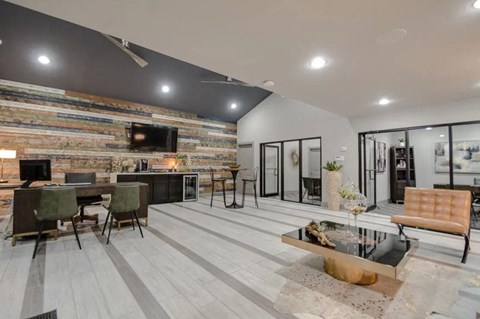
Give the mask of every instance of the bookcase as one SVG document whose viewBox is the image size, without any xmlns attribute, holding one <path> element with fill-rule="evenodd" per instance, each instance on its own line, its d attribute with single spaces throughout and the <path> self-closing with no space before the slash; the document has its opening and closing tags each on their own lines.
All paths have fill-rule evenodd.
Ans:
<svg viewBox="0 0 480 319">
<path fill-rule="evenodd" d="M 415 187 L 416 185 L 414 151 L 413 147 L 409 147 L 409 157 L 407 160 L 407 152 L 405 147 L 394 146 L 390 148 L 390 183 L 391 203 L 399 203 L 404 201 L 405 187 Z"/>
</svg>

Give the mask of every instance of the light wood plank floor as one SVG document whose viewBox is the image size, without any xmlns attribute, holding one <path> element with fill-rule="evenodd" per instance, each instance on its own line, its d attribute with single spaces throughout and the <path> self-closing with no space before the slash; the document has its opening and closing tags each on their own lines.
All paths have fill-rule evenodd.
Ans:
<svg viewBox="0 0 480 319">
<path fill-rule="evenodd" d="M 307 313 L 281 313 L 275 305 L 288 279 L 280 272 L 310 254 L 281 243 L 281 234 L 306 225 L 311 219 L 347 222 L 347 213 L 329 211 L 321 207 L 284 202 L 273 199 L 259 199 L 260 209 L 255 208 L 253 198 L 247 197 L 246 208 L 235 210 L 225 209 L 219 196 L 209 208 L 209 198 L 202 198 L 197 202 L 155 205 L 149 207 L 149 227 L 144 229 L 144 239 L 129 226 L 112 230 L 111 242 L 108 246 L 99 226 L 84 227 L 80 235 L 83 249 L 79 250 L 73 234 L 67 233 L 56 241 L 52 239 L 43 240 L 36 260 L 31 259 L 34 240 L 20 240 L 14 248 L 9 240 L 0 240 L 0 318 L 24 318 L 57 309 L 59 318 L 246 318 L 320 318 Z M 420 238 L 421 244 L 414 256 L 442 265 L 475 273 L 480 265 L 480 237 L 478 232 L 472 233 L 472 248 L 467 265 L 459 264 L 464 243 L 459 238 L 422 231 L 410 230 L 411 236 Z M 397 233 L 396 227 L 389 223 L 389 216 L 367 213 L 359 216 L 359 223 L 381 231 Z M 106 215 L 102 208 L 94 207 L 86 210 L 99 213 L 103 220 Z"/>
</svg>

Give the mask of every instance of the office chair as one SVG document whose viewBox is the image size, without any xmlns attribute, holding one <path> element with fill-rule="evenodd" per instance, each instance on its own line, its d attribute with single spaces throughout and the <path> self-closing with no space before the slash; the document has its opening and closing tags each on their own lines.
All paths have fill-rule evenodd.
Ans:
<svg viewBox="0 0 480 319">
<path fill-rule="evenodd" d="M 320 197 L 321 181 L 319 178 L 303 177 L 302 176 L 303 186 L 305 190 L 302 196 L 302 201 L 304 198 L 306 194 L 307 196 L 308 201 L 309 200 L 314 199 L 312 198 L 316 196 Z"/>
<path fill-rule="evenodd" d="M 73 217 L 78 213 L 79 208 L 77 204 L 76 193 L 75 189 L 71 188 L 44 188 L 40 190 L 40 199 L 38 207 L 34 211 L 36 218 L 39 223 L 39 228 L 32 259 L 35 258 L 41 236 L 43 230 L 44 222 L 49 221 L 56 221 L 64 219 L 69 219 L 72 221 L 72 225 L 79 248 L 82 249 Z"/>
<path fill-rule="evenodd" d="M 79 219 L 82 224 L 86 220 L 90 220 L 95 221 L 95 224 L 98 224 L 98 214 L 90 215 L 85 215 L 84 210 L 85 206 L 100 205 L 104 198 L 100 195 L 94 195 L 92 196 L 83 196 L 77 197 L 77 201 L 80 208 L 80 212 Z M 65 172 L 65 184 L 76 183 L 85 183 L 96 184 L 96 172 Z M 78 223 L 78 217 L 74 220 Z"/>
</svg>

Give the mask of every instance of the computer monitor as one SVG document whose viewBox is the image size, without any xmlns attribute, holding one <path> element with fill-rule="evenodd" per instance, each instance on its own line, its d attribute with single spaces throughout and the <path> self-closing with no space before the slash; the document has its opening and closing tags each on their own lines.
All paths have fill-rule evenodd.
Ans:
<svg viewBox="0 0 480 319">
<path fill-rule="evenodd" d="M 51 161 L 47 159 L 42 160 L 19 160 L 20 176 L 20 180 L 25 181 L 21 188 L 27 188 L 32 182 L 37 181 L 51 181 Z"/>
</svg>

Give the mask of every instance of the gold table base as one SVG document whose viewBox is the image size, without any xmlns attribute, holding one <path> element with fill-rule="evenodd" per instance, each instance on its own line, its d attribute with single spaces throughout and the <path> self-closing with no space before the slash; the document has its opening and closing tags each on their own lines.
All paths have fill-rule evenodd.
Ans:
<svg viewBox="0 0 480 319">
<path fill-rule="evenodd" d="M 377 273 L 365 270 L 352 264 L 345 261 L 341 261 L 337 259 L 329 258 L 325 258 L 325 264 L 324 268 L 326 273 L 338 280 L 340 280 L 351 284 L 364 285 L 369 285 L 373 284 L 377 282 L 378 277 Z"/>
</svg>

